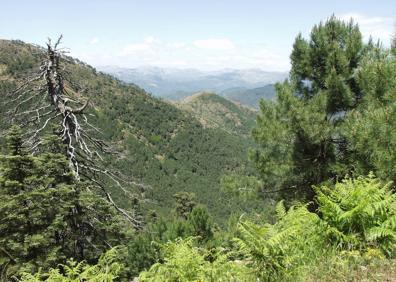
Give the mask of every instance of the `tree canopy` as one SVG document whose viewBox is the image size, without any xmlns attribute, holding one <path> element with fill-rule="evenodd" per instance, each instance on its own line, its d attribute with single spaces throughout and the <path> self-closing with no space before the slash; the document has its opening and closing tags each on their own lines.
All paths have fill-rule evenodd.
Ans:
<svg viewBox="0 0 396 282">
<path fill-rule="evenodd" d="M 314 199 L 315 194 L 312 185 L 341 178 L 350 173 L 363 174 L 373 171 L 384 179 L 394 180 L 393 166 L 389 164 L 394 161 L 395 153 L 393 148 L 395 121 L 392 114 L 394 107 L 394 90 L 395 76 L 394 59 L 388 51 L 371 42 L 363 43 L 361 33 L 357 25 L 352 22 L 346 23 L 333 16 L 326 21 L 313 27 L 309 39 L 304 39 L 301 34 L 296 37 L 291 55 L 291 70 L 289 80 L 277 85 L 277 102 L 262 101 L 260 114 L 257 119 L 257 125 L 253 132 L 253 137 L 262 147 L 251 152 L 251 158 L 260 172 L 267 190 L 281 190 L 285 196 L 301 198 Z"/>
</svg>

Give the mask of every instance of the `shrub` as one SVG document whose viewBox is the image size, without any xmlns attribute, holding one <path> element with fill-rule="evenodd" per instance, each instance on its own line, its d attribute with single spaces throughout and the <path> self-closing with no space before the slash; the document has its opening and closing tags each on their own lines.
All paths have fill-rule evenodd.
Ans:
<svg viewBox="0 0 396 282">
<path fill-rule="evenodd" d="M 265 281 L 294 280 L 298 273 L 300 268 L 306 264 L 314 261 L 321 255 L 320 251 L 325 249 L 321 239 L 322 230 L 319 223 L 320 219 L 316 214 L 309 212 L 305 206 L 301 206 L 291 207 L 287 212 L 281 201 L 277 206 L 278 222 L 272 225 L 268 224 L 260 226 L 248 221 L 239 223 L 240 237 L 236 239 L 241 251 L 245 256 L 245 260 L 249 262 L 249 266 L 255 271 L 256 275 Z"/>
<path fill-rule="evenodd" d="M 348 178 L 341 182 L 336 184 L 334 188 L 330 188 L 326 186 L 317 189 L 318 194 L 317 199 L 319 206 L 319 210 L 327 229 L 327 236 L 331 243 L 340 248 L 351 250 L 355 249 L 364 251 L 368 248 L 380 248 L 385 254 L 390 255 L 395 251 L 396 235 L 396 195 L 391 190 L 391 183 L 384 184 L 372 174 L 367 177 L 359 177 L 355 179 Z"/>
<path fill-rule="evenodd" d="M 118 253 L 117 248 L 113 248 L 102 255 L 96 265 L 89 265 L 83 261 L 78 263 L 72 260 L 66 265 L 60 265 L 60 268 L 52 269 L 47 273 L 43 273 L 39 272 L 33 275 L 28 273 L 24 273 L 20 281 L 23 282 L 37 282 L 41 281 L 54 282 L 77 282 L 81 281 L 102 282 L 109 282 L 113 281 L 117 278 L 123 267 L 124 266 L 117 261 Z"/>
<path fill-rule="evenodd" d="M 229 260 L 228 255 L 218 250 L 210 252 L 194 246 L 194 238 L 191 237 L 184 240 L 181 239 L 162 245 L 162 250 L 164 254 L 164 261 L 153 265 L 149 270 L 140 274 L 141 281 L 254 281 L 254 278 L 247 267 L 242 263 Z"/>
</svg>

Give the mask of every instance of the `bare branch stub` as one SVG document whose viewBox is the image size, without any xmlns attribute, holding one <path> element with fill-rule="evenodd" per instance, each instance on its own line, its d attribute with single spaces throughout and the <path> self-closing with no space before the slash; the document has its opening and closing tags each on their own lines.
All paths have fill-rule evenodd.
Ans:
<svg viewBox="0 0 396 282">
<path fill-rule="evenodd" d="M 134 197 L 131 191 L 123 187 L 122 182 L 136 186 L 142 191 L 149 187 L 145 185 L 124 180 L 119 172 L 103 168 L 101 154 L 111 151 L 109 146 L 102 140 L 94 136 L 93 132 L 101 132 L 98 128 L 89 123 L 86 112 L 89 103 L 89 99 L 82 100 L 79 91 L 74 83 L 65 77 L 66 71 L 62 63 L 66 60 L 65 53 L 60 47 L 62 35 L 53 46 L 49 39 L 46 49 L 42 49 L 42 62 L 37 74 L 27 79 L 13 92 L 9 94 L 6 103 L 9 107 L 8 115 L 13 123 L 18 123 L 25 128 L 25 144 L 35 153 L 40 145 L 42 135 L 48 128 L 50 124 L 57 123 L 58 133 L 65 147 L 65 155 L 69 161 L 69 165 L 75 176 L 79 180 L 81 176 L 96 184 L 101 184 L 98 180 L 98 175 L 106 177 L 122 189 L 127 196 Z M 104 191 L 105 195 L 114 206 L 125 215 L 125 211 L 116 206 L 109 193 Z M 127 216 L 134 226 L 137 225 L 137 220 Z"/>
</svg>

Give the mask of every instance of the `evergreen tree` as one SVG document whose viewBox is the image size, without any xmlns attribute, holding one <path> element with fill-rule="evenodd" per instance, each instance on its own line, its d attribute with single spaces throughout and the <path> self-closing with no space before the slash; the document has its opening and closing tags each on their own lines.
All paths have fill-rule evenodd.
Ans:
<svg viewBox="0 0 396 282">
<path fill-rule="evenodd" d="M 37 156 L 30 155 L 23 146 L 21 130 L 14 126 L 7 137 L 7 143 L 6 154 L 0 157 L 0 218 L 0 264 L 4 278 L 16 275 L 22 271 L 33 273 L 40 268 L 47 269 L 65 262 L 67 258 L 91 261 L 97 259 L 103 251 L 113 244 L 119 242 L 116 236 L 123 236 L 121 227 L 114 211 L 102 198 L 92 193 L 89 188 L 89 183 L 76 181 L 65 157 L 57 149 L 55 137 L 47 138 L 41 149 L 43 152 Z M 51 147 L 53 151 L 46 151 Z"/>
<path fill-rule="evenodd" d="M 205 207 L 200 206 L 196 207 L 195 207 L 189 215 L 187 221 L 187 225 L 191 236 L 199 236 L 202 241 L 209 241 L 213 236 L 213 223 L 208 211 Z"/>
<path fill-rule="evenodd" d="M 262 145 L 260 149 L 252 152 L 251 156 L 262 175 L 267 188 L 293 189 L 296 194 L 307 196 L 309 200 L 314 198 L 314 192 L 311 188 L 312 184 L 320 183 L 337 175 L 336 162 L 345 155 L 346 143 L 345 137 L 340 134 L 340 128 L 345 118 L 347 112 L 355 108 L 361 100 L 362 94 L 356 79 L 355 74 L 365 50 L 360 32 L 356 24 L 343 22 L 333 16 L 325 22 L 313 27 L 309 41 L 298 35 L 293 46 L 291 57 L 292 68 L 289 81 L 277 85 L 277 103 L 261 101 L 261 113 L 257 120 L 257 126 L 252 135 L 258 143 Z"/>
<path fill-rule="evenodd" d="M 396 59 L 388 50 L 384 50 L 378 46 L 375 49 L 368 53 L 361 62 L 357 77 L 358 84 L 364 94 L 362 101 L 357 108 L 349 113 L 345 122 L 342 127 L 342 133 L 348 141 L 347 149 L 349 153 L 344 166 L 344 171 L 348 172 L 348 167 L 352 167 L 355 172 L 360 175 L 367 174 L 372 171 L 379 177 L 384 180 L 396 181 L 396 139 Z"/>
<path fill-rule="evenodd" d="M 173 195 L 174 198 L 176 203 L 176 205 L 175 209 L 177 216 L 187 219 L 188 216 L 196 205 L 195 198 L 195 194 L 193 193 L 183 192 L 179 192 Z"/>
</svg>

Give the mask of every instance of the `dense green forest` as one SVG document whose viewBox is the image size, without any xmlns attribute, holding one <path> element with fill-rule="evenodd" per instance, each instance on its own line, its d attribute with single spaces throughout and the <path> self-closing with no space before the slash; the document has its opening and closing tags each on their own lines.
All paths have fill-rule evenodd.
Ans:
<svg viewBox="0 0 396 282">
<path fill-rule="evenodd" d="M 61 119 L 43 132 L 32 152 L 24 141 L 30 128 L 18 126 L 9 111 L 18 100 L 16 96 L 40 67 L 40 63 L 48 55 L 45 49 L 18 41 L 0 41 L 0 93 L 3 103 L 1 107 L 0 206 L 0 281 L 169 281 L 393 281 L 396 277 L 396 98 L 396 43 L 387 49 L 378 42 L 364 42 L 358 26 L 352 22 L 344 22 L 333 16 L 314 26 L 308 38 L 298 34 L 292 47 L 290 76 L 286 81 L 276 84 L 276 100 L 261 100 L 256 122 L 252 121 L 256 113 L 213 94 L 197 95 L 176 106 L 152 97 L 134 85 L 123 83 L 73 58 L 61 58 L 70 96 L 90 98 L 87 109 L 92 125 L 101 129 L 94 138 L 102 138 L 115 148 L 115 152 L 103 156 L 102 165 L 130 177 L 122 189 L 106 178 L 76 178 L 76 172 L 65 152 L 65 143 L 56 128 L 65 124 Z M 46 99 L 45 92 L 33 85 L 24 95 Z M 135 226 L 125 217 L 124 210 L 130 210 L 141 224 Z M 116 203 L 111 203 L 99 186 L 110 192 Z M 32 106 L 34 98 L 27 98 L 23 105 Z M 43 127 L 44 119 L 36 124 Z M 47 64 L 43 70 L 53 67 Z"/>
</svg>

